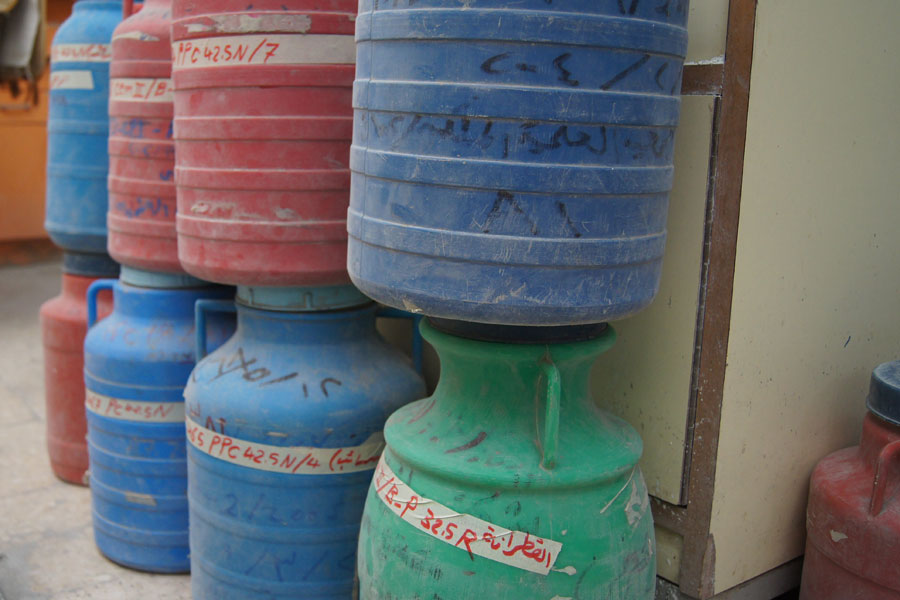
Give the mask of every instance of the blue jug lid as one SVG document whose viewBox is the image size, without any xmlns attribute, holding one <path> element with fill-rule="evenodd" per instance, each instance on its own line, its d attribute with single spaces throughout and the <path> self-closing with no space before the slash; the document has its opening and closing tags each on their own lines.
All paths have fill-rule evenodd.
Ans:
<svg viewBox="0 0 900 600">
<path fill-rule="evenodd" d="M 123 265 L 121 268 L 120 282 L 137 287 L 166 289 L 181 288 L 189 288 L 200 287 L 212 285 L 204 281 L 183 273 L 172 273 L 151 271 Z"/>
<path fill-rule="evenodd" d="M 867 408 L 875 415 L 893 424 L 900 426 L 900 360 L 883 363 L 875 368 L 872 374 L 870 388 L 867 400 Z"/>
<path fill-rule="evenodd" d="M 265 310 L 291 312 L 299 312 L 337 310 L 361 305 L 373 302 L 352 285 L 337 285 L 339 286 L 281 287 L 249 286 L 237 286 L 236 303 L 250 307 Z"/>
<path fill-rule="evenodd" d="M 108 254 L 104 253 L 88 253 L 67 251 L 63 253 L 63 264 L 62 268 L 64 273 L 77 276 L 113 278 L 119 276 L 119 264 L 112 260 Z"/>
</svg>

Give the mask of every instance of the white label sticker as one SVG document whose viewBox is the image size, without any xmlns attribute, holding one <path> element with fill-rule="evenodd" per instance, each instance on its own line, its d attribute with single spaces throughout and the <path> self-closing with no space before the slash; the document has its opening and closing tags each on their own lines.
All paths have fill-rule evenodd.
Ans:
<svg viewBox="0 0 900 600">
<path fill-rule="evenodd" d="M 50 79 L 50 90 L 61 89 L 73 89 L 90 90 L 94 89 L 92 73 L 86 70 L 60 70 L 51 72 Z"/>
<path fill-rule="evenodd" d="M 355 64 L 355 40 L 353 35 L 286 34 L 275 34 L 265 35 L 256 34 L 192 39 L 173 43 L 173 70 L 193 68 L 244 65 L 346 64 Z"/>
<path fill-rule="evenodd" d="M 111 61 L 112 57 L 111 49 L 109 44 L 56 44 L 51 47 L 51 62 L 107 62 Z"/>
<path fill-rule="evenodd" d="M 122 39 L 127 39 L 139 41 L 156 42 L 160 41 L 159 37 L 137 30 L 132 30 L 122 33 L 115 34 L 112 39 L 114 41 Z"/>
<path fill-rule="evenodd" d="M 374 481 L 375 493 L 391 511 L 418 530 L 468 553 L 546 576 L 555 563 L 563 543 L 537 537 L 518 531 L 512 531 L 470 515 L 458 512 L 437 502 L 419 495 L 396 476 L 382 457 L 377 466 Z"/>
<path fill-rule="evenodd" d="M 174 98 L 171 80 L 167 78 L 113 78 L 110 83 L 111 88 L 110 95 L 111 99 L 132 101 L 172 103 Z"/>
<path fill-rule="evenodd" d="M 174 423 L 183 422 L 185 415 L 183 402 L 153 402 L 119 399 L 108 397 L 86 390 L 85 399 L 86 408 L 92 412 L 101 416 L 122 420 L 131 421 L 163 423 Z"/>
<path fill-rule="evenodd" d="M 255 469 L 286 474 L 307 475 L 327 475 L 372 470 L 385 446 L 382 432 L 372 434 L 361 446 L 329 448 L 294 446 L 275 446 L 233 438 L 204 427 L 186 417 L 187 436 L 190 443 L 199 450 L 215 458 L 234 464 Z"/>
</svg>

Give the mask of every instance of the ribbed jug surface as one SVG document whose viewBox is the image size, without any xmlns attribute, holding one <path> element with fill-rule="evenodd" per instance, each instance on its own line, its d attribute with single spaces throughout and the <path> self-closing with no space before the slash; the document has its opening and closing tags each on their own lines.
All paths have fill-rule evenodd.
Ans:
<svg viewBox="0 0 900 600">
<path fill-rule="evenodd" d="M 94 533 L 97 548 L 110 560 L 129 567 L 154 572 L 185 572 L 189 570 L 186 448 L 183 391 L 194 364 L 194 303 L 201 298 L 231 298 L 233 290 L 217 286 L 177 289 L 142 288 L 119 281 L 102 280 L 92 285 L 91 290 L 113 288 L 114 309 L 110 316 L 89 329 L 85 342 L 84 376 Z M 210 344 L 214 347 L 222 344 L 235 329 L 230 315 L 221 315 L 209 324 Z"/>
<path fill-rule="evenodd" d="M 184 393 L 187 401 L 192 590 L 194 600 L 228 600 L 349 599 L 352 593 L 360 519 L 368 485 L 383 445 L 382 428 L 391 411 L 424 395 L 424 384 L 407 359 L 375 333 L 375 308 L 370 304 L 362 308 L 338 311 L 297 313 L 260 310 L 238 305 L 238 331 L 225 345 L 199 362 Z"/>
<path fill-rule="evenodd" d="M 177 231 L 179 259 L 187 272 L 206 280 L 249 286 L 317 286 L 349 283 L 346 267 L 346 213 L 349 200 L 349 152 L 352 123 L 351 102 L 355 52 L 353 37 L 357 0 L 263 0 L 250 3 L 233 0 L 176 0 L 173 4 L 173 78 L 175 89 L 176 180 L 178 199 Z"/>
<path fill-rule="evenodd" d="M 679 115 L 682 65 L 687 43 L 687 1 L 653 3 L 628 0 L 579 0 L 570 2 L 478 0 L 362 0 L 357 21 L 357 69 L 354 87 L 354 136 L 351 156 L 348 267 L 353 282 L 366 294 L 383 303 L 432 316 L 509 325 L 564 325 L 620 319 L 645 307 L 657 292 L 665 240 L 668 194 L 672 184 L 674 135 Z"/>
<path fill-rule="evenodd" d="M 146 0 L 138 12 L 121 23 L 113 33 L 109 113 L 109 204 L 107 217 L 109 253 L 117 261 L 128 266 L 157 271 L 182 272 L 177 253 L 175 226 L 176 198 L 174 177 L 175 155 L 173 136 L 173 93 L 171 79 L 171 0 Z"/>
<path fill-rule="evenodd" d="M 112 55 L 110 45 L 113 31 L 122 18 L 121 1 L 79 0 L 74 6 L 72 15 L 60 26 L 52 42 L 48 124 L 47 176 L 45 228 L 55 244 L 66 250 L 106 254 L 106 223 L 108 158 L 107 149 L 108 124 L 109 66 Z"/>
</svg>

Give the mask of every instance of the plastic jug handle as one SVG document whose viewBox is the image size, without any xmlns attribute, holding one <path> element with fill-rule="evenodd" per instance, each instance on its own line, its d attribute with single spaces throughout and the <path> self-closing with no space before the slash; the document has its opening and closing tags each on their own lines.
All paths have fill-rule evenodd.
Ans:
<svg viewBox="0 0 900 600">
<path fill-rule="evenodd" d="M 376 312 L 376 317 L 385 318 L 407 319 L 412 321 L 412 358 L 415 370 L 421 375 L 423 374 L 423 339 L 419 327 L 423 315 L 417 315 L 401 310 L 388 307 L 380 306 Z"/>
<path fill-rule="evenodd" d="M 545 413 L 543 440 L 543 455 L 541 466 L 549 470 L 554 468 L 556 463 L 558 447 L 561 391 L 561 380 L 559 371 L 556 365 L 551 362 L 541 362 L 541 371 L 544 379 Z"/>
<path fill-rule="evenodd" d="M 891 496 L 900 490 L 900 440 L 896 440 L 883 447 L 877 460 L 872 495 L 869 512 L 872 517 L 876 517 L 883 511 L 885 499 L 890 500 Z"/>
<path fill-rule="evenodd" d="M 104 290 L 112 290 L 117 279 L 100 279 L 93 282 L 89 287 L 86 294 L 87 308 L 87 325 L 89 329 L 96 323 L 98 314 L 97 303 L 99 293 Z"/>
<path fill-rule="evenodd" d="M 236 312 L 235 302 L 227 300 L 201 299 L 196 301 L 195 306 L 195 362 L 198 362 L 207 355 L 207 332 L 206 313 L 212 311 L 219 312 L 232 313 Z"/>
</svg>

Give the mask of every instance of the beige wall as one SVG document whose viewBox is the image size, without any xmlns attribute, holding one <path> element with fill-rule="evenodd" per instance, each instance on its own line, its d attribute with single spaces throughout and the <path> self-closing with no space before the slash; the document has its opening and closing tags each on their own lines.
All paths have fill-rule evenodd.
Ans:
<svg viewBox="0 0 900 600">
<path fill-rule="evenodd" d="M 716 476 L 712 528 L 716 546 L 715 589 L 719 592 L 802 554 L 808 476 L 823 454 L 857 442 L 870 370 L 880 362 L 900 357 L 900 200 L 898 196 L 900 67 L 899 1 L 836 2 L 816 0 L 760 0 L 758 4 L 732 315 Z"/>
<path fill-rule="evenodd" d="M 644 452 L 641 464 L 650 494 L 675 504 L 680 503 L 684 451 L 701 272 L 708 169 L 713 117 L 713 99 L 709 97 L 683 97 L 681 119 L 676 139 L 675 163 L 676 175 L 669 208 L 667 244 L 659 293 L 649 308 L 633 317 L 614 324 L 619 336 L 614 347 L 596 361 L 592 374 L 593 393 L 599 404 L 632 424 L 644 439 Z"/>
<path fill-rule="evenodd" d="M 689 11 L 689 41 L 686 59 L 686 63 L 707 62 L 724 55 L 727 28 L 728 0 L 690 0 Z"/>
<path fill-rule="evenodd" d="M 676 137 L 674 184 L 670 199 L 667 243 L 659 292 L 653 304 L 640 314 L 614 324 L 619 334 L 617 344 L 595 364 L 593 372 L 593 392 L 600 405 L 631 423 L 644 438 L 644 453 L 641 466 L 651 494 L 674 504 L 680 504 L 684 453 L 701 270 L 705 211 L 713 114 L 713 97 L 682 97 L 682 114 Z M 728 0 L 693 0 L 690 5 L 688 62 L 708 62 L 724 54 Z"/>
<path fill-rule="evenodd" d="M 640 314 L 615 324 L 619 337 L 616 345 L 595 363 L 592 381 L 593 393 L 599 404 L 632 424 L 645 440 L 641 466 L 651 494 L 671 503 L 680 504 L 684 462 L 684 454 L 702 260 L 703 236 L 714 101 L 713 97 L 683 97 L 681 120 L 676 137 L 674 186 L 670 198 L 667 244 L 659 292 L 653 304 Z M 719 62 L 724 53 L 728 10 L 728 0 L 692 0 L 690 7 L 687 63 Z M 659 574 L 672 581 L 678 581 L 682 540 L 678 534 L 657 528 L 657 564 Z"/>
</svg>

